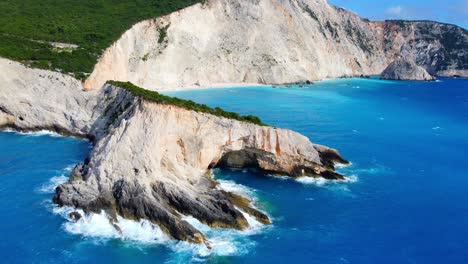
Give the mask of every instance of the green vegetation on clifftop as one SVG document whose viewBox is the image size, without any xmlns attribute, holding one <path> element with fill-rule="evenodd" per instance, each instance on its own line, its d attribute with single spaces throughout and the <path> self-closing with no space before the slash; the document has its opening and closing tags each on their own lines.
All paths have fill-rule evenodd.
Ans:
<svg viewBox="0 0 468 264">
<path fill-rule="evenodd" d="M 266 126 L 258 117 L 251 115 L 243 116 L 233 112 L 229 112 L 222 109 L 218 107 L 212 108 L 208 106 L 203 104 L 199 104 L 193 101 L 189 100 L 180 99 L 180 98 L 163 95 L 157 92 L 144 89 L 139 87 L 135 85 L 130 82 L 108 81 L 107 80 L 107 84 L 110 84 L 116 87 L 119 87 L 128 91 L 135 97 L 140 97 L 147 100 L 158 103 L 177 106 L 188 110 L 192 110 L 198 112 L 206 113 L 221 117 L 238 120 L 244 122 L 252 123 L 257 125 Z"/>
<path fill-rule="evenodd" d="M 101 53 L 115 41 L 134 24 L 145 19 L 158 17 L 200 2 L 199 0 L 74 0 L 1 0 L 0 5 L 0 56 L 22 62 L 33 67 L 49 69 L 58 69 L 66 73 L 72 73 L 78 78 L 83 79 L 86 73 L 90 73 Z M 80 46 L 76 48 L 56 48 L 48 42 L 57 42 L 74 44 Z"/>
</svg>

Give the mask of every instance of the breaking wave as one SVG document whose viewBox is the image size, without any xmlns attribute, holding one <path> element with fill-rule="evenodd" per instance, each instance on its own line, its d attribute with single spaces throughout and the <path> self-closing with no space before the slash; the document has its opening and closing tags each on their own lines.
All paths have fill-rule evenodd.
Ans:
<svg viewBox="0 0 468 264">
<path fill-rule="evenodd" d="M 57 186 L 64 183 L 68 181 L 69 177 L 64 175 L 59 175 L 61 176 L 52 177 L 48 182 L 44 184 L 39 188 L 39 192 L 46 193 L 54 193 Z"/>
<path fill-rule="evenodd" d="M 57 186 L 64 183 L 68 181 L 69 177 L 69 176 L 71 172 L 75 166 L 75 164 L 73 164 L 66 167 L 61 171 L 61 175 L 53 177 L 47 182 L 38 188 L 38 191 L 42 193 L 54 193 Z"/>
<path fill-rule="evenodd" d="M 178 241 L 171 239 L 156 225 L 147 220 L 143 220 L 137 221 L 125 219 L 119 216 L 117 217 L 116 221 L 111 222 L 108 215 L 104 211 L 99 214 L 93 213 L 85 213 L 81 210 L 77 210 L 70 207 L 60 207 L 52 206 L 51 211 L 55 214 L 59 215 L 67 220 L 62 226 L 65 231 L 74 235 L 79 235 L 94 242 L 103 243 L 117 239 L 126 242 L 136 246 L 161 246 L 169 248 L 174 252 L 173 257 L 173 262 L 177 263 L 201 260 L 213 256 L 223 256 L 242 255 L 247 254 L 252 247 L 256 244 L 250 237 L 263 231 L 269 227 L 259 222 L 255 218 L 240 210 L 248 222 L 250 226 L 247 230 L 238 230 L 219 228 L 212 228 L 191 216 L 184 216 L 182 219 L 186 221 L 202 232 L 206 237 L 208 242 L 208 246 L 203 244 L 194 244 L 183 241 Z M 247 197 L 253 201 L 256 201 L 255 190 L 228 180 L 218 180 L 219 184 L 217 188 L 236 193 Z M 61 176 L 53 178 L 40 189 L 49 192 L 53 191 L 58 184 L 59 184 L 68 177 Z M 76 222 L 68 216 L 73 212 L 78 212 L 82 217 Z"/>
<path fill-rule="evenodd" d="M 346 176 L 344 180 L 339 181 L 335 180 L 330 180 L 323 178 L 304 177 L 300 177 L 294 180 L 303 184 L 309 184 L 319 186 L 324 186 L 332 184 L 333 184 L 354 183 L 358 181 L 358 177 L 356 175 L 352 175 L 350 176 Z"/>
<path fill-rule="evenodd" d="M 252 199 L 255 199 L 255 190 L 243 185 L 235 183 L 234 181 L 228 180 L 217 180 L 218 184 L 217 188 L 225 191 L 234 193 L 248 197 Z"/>
<path fill-rule="evenodd" d="M 107 239 L 118 239 L 135 242 L 143 244 L 160 244 L 168 241 L 169 240 L 159 227 L 146 220 L 134 221 L 117 216 L 117 220 L 113 223 L 109 220 L 109 216 L 104 212 L 99 213 L 101 214 L 91 213 L 86 214 L 81 210 L 76 210 L 70 207 L 63 206 L 65 207 L 55 207 L 51 210 L 56 214 L 57 214 L 68 220 L 68 221 L 63 224 L 63 229 L 71 234 L 80 235 L 87 238 L 96 238 L 104 241 Z M 78 212 L 82 217 L 77 221 L 72 220 L 69 215 L 71 212 Z"/>
<path fill-rule="evenodd" d="M 16 133 L 16 134 L 32 136 L 38 137 L 41 136 L 46 136 L 59 137 L 63 137 L 63 136 L 55 132 L 47 130 L 43 130 L 31 132 L 23 132 L 11 129 L 6 129 L 2 132 Z"/>
</svg>

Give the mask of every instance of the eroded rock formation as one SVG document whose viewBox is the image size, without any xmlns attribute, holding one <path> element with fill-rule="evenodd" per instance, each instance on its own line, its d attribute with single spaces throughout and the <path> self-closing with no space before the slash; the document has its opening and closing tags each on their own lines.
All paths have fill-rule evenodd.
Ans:
<svg viewBox="0 0 468 264">
<path fill-rule="evenodd" d="M 427 72 L 425 68 L 419 66 L 414 62 L 410 60 L 404 59 L 398 59 L 390 64 L 382 73 L 380 76 L 381 79 L 396 80 L 413 80 L 428 81 L 432 81 L 436 79 Z"/>
</svg>

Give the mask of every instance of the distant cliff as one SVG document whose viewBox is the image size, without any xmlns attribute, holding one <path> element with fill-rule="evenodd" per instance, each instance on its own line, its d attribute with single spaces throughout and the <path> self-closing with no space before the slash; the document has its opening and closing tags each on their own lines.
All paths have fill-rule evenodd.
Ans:
<svg viewBox="0 0 468 264">
<path fill-rule="evenodd" d="M 115 43 L 105 51 L 85 85 L 88 89 L 101 87 L 107 80 L 129 81 L 152 90 L 215 85 L 225 83 L 246 83 L 277 84 L 303 82 L 335 77 L 379 74 L 399 56 L 409 57 L 433 75 L 446 76 L 468 76 L 468 35 L 466 30 L 456 26 L 432 22 L 387 21 L 383 22 L 371 22 L 343 9 L 330 5 L 324 0 L 260 0 L 256 1 L 236 0 L 209 0 L 202 4 L 197 4 L 164 17 L 140 22 L 130 29 Z"/>
<path fill-rule="evenodd" d="M 381 79 L 396 80 L 411 80 L 428 81 L 432 81 L 436 79 L 433 76 L 429 74 L 427 70 L 421 66 L 417 65 L 413 60 L 409 59 L 410 60 L 404 59 L 398 59 L 393 62 L 384 70 L 380 76 Z"/>
</svg>

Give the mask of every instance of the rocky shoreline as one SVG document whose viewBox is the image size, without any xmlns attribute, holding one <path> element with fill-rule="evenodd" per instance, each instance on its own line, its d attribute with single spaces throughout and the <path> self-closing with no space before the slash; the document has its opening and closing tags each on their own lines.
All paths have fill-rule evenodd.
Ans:
<svg viewBox="0 0 468 264">
<path fill-rule="evenodd" d="M 268 172 L 297 177 L 320 177 L 339 180 L 345 178 L 333 170 L 336 163 L 348 163 L 333 149 L 311 143 L 306 137 L 292 131 L 248 123 L 185 109 L 171 105 L 156 103 L 134 96 L 125 90 L 108 84 L 100 90 L 85 92 L 73 79 L 62 74 L 27 68 L 18 63 L 0 59 L 0 67 L 5 74 L 0 73 L 1 82 L 8 84 L 0 90 L 0 127 L 13 128 L 24 131 L 47 129 L 63 134 L 90 138 L 95 144 L 89 157 L 74 169 L 69 181 L 57 188 L 54 202 L 60 206 L 69 206 L 89 212 L 100 213 L 103 209 L 114 221 L 117 215 L 130 219 L 146 219 L 159 226 L 171 238 L 198 243 L 205 243 L 205 235 L 182 219 L 189 215 L 214 228 L 232 228 L 242 230 L 249 226 L 243 212 L 251 215 L 261 223 L 270 224 L 268 216 L 254 208 L 247 198 L 217 188 L 217 182 L 210 177 L 210 169 L 216 167 L 254 167 Z"/>
</svg>

